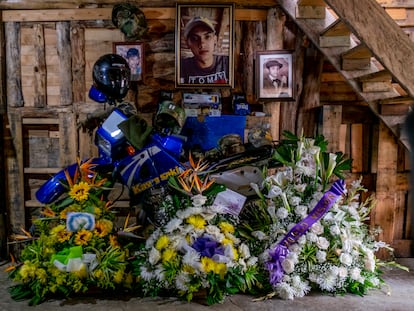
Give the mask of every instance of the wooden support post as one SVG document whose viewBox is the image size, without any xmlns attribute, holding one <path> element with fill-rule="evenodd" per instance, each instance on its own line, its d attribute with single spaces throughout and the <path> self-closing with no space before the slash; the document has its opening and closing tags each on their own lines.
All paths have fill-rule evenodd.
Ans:
<svg viewBox="0 0 414 311">
<path fill-rule="evenodd" d="M 16 233 L 20 232 L 20 228 L 26 228 L 26 217 L 24 203 L 24 193 L 22 193 L 24 188 L 23 159 L 23 145 L 22 122 L 22 118 L 20 112 L 9 112 L 8 117 L 10 128 L 10 133 L 11 137 L 9 137 L 8 144 L 5 149 L 6 151 L 6 165 L 8 186 L 7 191 L 9 217 L 11 224 L 11 231 Z"/>
<path fill-rule="evenodd" d="M 47 77 L 46 66 L 45 45 L 44 28 L 42 24 L 34 24 L 35 49 L 35 53 L 34 76 L 34 106 L 37 108 L 42 108 L 46 107 L 47 103 Z"/>
<path fill-rule="evenodd" d="M 60 164 L 63 166 L 68 166 L 76 161 L 77 151 L 77 141 L 76 118 L 76 114 L 74 113 L 63 112 L 59 114 L 59 123 L 60 141 L 59 139 L 60 146 L 59 151 L 60 149 Z"/>
<path fill-rule="evenodd" d="M 70 39 L 70 22 L 56 22 L 57 44 L 57 50 L 59 58 L 60 91 L 60 106 L 67 106 L 72 105 L 73 101 L 72 88 L 72 57 Z"/>
<path fill-rule="evenodd" d="M 379 226 L 381 229 L 378 239 L 387 243 L 392 243 L 394 239 L 395 213 L 394 207 L 396 202 L 397 170 L 397 158 L 398 148 L 393 135 L 391 132 L 383 122 L 381 122 L 379 127 L 378 148 L 378 163 L 376 189 L 376 206 L 373 212 L 373 216 L 372 220 L 374 226 Z M 381 258 L 385 259 L 390 256 L 383 250 L 377 254 Z"/>
<path fill-rule="evenodd" d="M 340 149 L 340 145 L 339 126 L 342 122 L 342 105 L 325 105 L 323 108 L 323 125 L 322 134 L 329 143 L 327 151 L 331 152 L 335 152 Z"/>
<path fill-rule="evenodd" d="M 14 22 L 6 22 L 5 25 L 5 31 L 7 34 L 6 43 L 6 47 L 7 71 L 7 105 L 10 107 L 24 107 L 24 101 L 22 92 L 21 73 L 20 44 L 20 23 Z"/>
<path fill-rule="evenodd" d="M 267 29 L 266 46 L 266 50 L 272 50 L 283 49 L 284 29 L 285 24 L 286 20 L 286 16 L 280 8 L 272 8 L 268 10 L 267 19 Z M 272 137 L 275 141 L 280 139 L 280 102 L 269 102 L 264 105 L 264 110 L 266 114 L 270 115 L 270 123 L 271 127 L 270 129 Z"/>
</svg>

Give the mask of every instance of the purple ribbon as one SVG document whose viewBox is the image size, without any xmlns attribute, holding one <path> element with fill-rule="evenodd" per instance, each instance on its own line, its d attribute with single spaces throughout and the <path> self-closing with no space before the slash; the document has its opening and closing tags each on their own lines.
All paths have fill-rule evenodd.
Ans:
<svg viewBox="0 0 414 311">
<path fill-rule="evenodd" d="M 283 261 L 289 253 L 288 248 L 292 244 L 296 243 L 299 238 L 308 231 L 311 226 L 326 214 L 326 213 L 333 205 L 336 201 L 345 191 L 345 184 L 344 180 L 337 180 L 332 186 L 324 195 L 308 215 L 308 216 L 295 225 L 277 245 L 274 249 L 269 251 L 269 254 L 271 258 L 265 265 L 266 269 L 268 270 L 270 275 L 269 279 L 272 286 L 280 282 L 284 273 L 282 265 Z"/>
</svg>

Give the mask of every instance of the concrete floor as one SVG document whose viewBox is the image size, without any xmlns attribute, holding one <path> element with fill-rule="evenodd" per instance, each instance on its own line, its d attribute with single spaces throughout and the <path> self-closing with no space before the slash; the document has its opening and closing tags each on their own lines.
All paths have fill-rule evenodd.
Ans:
<svg viewBox="0 0 414 311">
<path fill-rule="evenodd" d="M 238 311 L 242 310 L 251 311 L 281 310 L 286 311 L 311 311 L 315 310 L 322 311 L 349 310 L 354 311 L 407 311 L 414 310 L 414 258 L 401 258 L 396 261 L 410 268 L 410 272 L 406 272 L 399 269 L 393 269 L 385 272 L 384 279 L 390 287 L 372 291 L 366 296 L 362 297 L 350 295 L 336 297 L 314 293 L 302 298 L 291 301 L 285 301 L 276 298 L 259 302 L 253 301 L 254 297 L 243 295 L 238 295 L 227 297 L 224 303 L 211 306 L 207 306 L 193 302 L 189 303 L 183 302 L 173 298 L 142 299 L 138 298 L 120 297 L 110 299 L 103 297 L 84 297 L 67 300 L 51 300 L 34 307 L 27 306 L 27 301 L 17 302 L 10 298 L 7 288 L 12 284 L 3 270 L 5 266 L 0 267 L 0 311 L 34 311 L 38 310 L 47 311 L 63 311 L 67 310 L 86 311 L 96 310 L 125 311 L 139 310 L 144 311 L 159 311 L 186 310 L 190 311 L 215 310 Z"/>
</svg>

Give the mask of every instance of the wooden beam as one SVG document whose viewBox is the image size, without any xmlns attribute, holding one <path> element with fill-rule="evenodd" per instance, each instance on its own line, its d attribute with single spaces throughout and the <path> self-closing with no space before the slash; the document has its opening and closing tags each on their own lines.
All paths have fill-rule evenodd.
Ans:
<svg viewBox="0 0 414 311">
<path fill-rule="evenodd" d="M 32 21 L 41 22 L 72 21 L 105 20 L 111 20 L 112 8 L 86 8 L 82 9 L 67 9 L 63 10 L 59 9 L 31 10 L 7 10 L 2 12 L 2 17 L 4 22 L 34 22 Z M 158 8 L 143 8 L 141 9 L 144 13 L 147 20 L 153 19 L 162 20 L 170 19 L 174 20 L 176 16 L 176 11 L 175 7 L 160 7 Z M 234 13 L 235 20 L 252 21 L 265 21 L 267 16 L 267 9 L 238 9 L 236 8 Z"/>
<path fill-rule="evenodd" d="M 112 6 L 121 2 L 118 0 L 0 0 L 0 10 L 15 10 L 19 9 L 42 10 L 53 8 L 54 9 L 77 9 L 81 7 L 95 8 L 99 7 L 108 6 L 112 7 Z M 245 7 L 264 7 L 269 8 L 275 6 L 275 0 L 234 0 L 233 2 L 236 6 Z M 145 1 L 142 0 L 138 1 L 132 1 L 141 8 L 148 7 L 175 7 L 177 2 L 176 0 L 157 0 Z M 208 4 L 222 4 L 224 0 L 209 0 Z M 200 4 L 200 0 L 186 0 L 185 3 L 192 4 Z"/>
<path fill-rule="evenodd" d="M 326 0 L 326 3 L 346 22 L 353 33 L 358 34 L 358 36 L 367 46 L 381 64 L 393 74 L 395 80 L 403 86 L 410 95 L 414 97 L 414 81 L 412 78 L 412 69 L 414 66 L 414 44 L 404 32 L 388 14 L 384 14 L 384 9 L 374 0 L 351 0 L 347 1 L 339 0 Z M 359 10 L 350 10 L 350 7 L 364 8 Z M 377 36 L 380 32 L 381 36 Z"/>
</svg>

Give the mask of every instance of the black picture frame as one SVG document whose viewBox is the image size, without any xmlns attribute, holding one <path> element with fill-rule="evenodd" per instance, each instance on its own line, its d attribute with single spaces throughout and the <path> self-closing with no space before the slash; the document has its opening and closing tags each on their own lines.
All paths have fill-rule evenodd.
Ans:
<svg viewBox="0 0 414 311">
<path fill-rule="evenodd" d="M 175 86 L 178 88 L 198 88 L 233 87 L 234 83 L 234 74 L 233 69 L 234 57 L 233 53 L 234 21 L 234 4 L 203 5 L 187 4 L 176 4 L 176 32 L 175 53 L 176 57 Z M 198 26 L 205 31 L 205 38 L 212 38 L 214 45 L 214 49 L 204 46 L 205 43 L 201 43 L 201 37 L 194 33 Z M 206 68 L 201 68 L 196 64 L 201 64 Z M 214 62 L 210 61 L 213 52 Z M 208 32 L 209 28 L 213 30 Z"/>
</svg>

